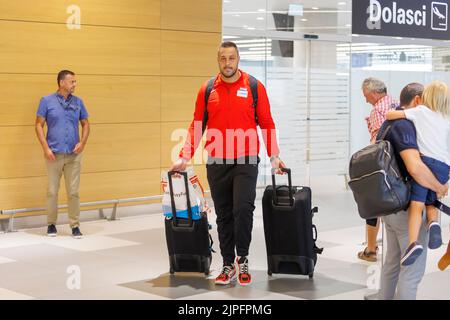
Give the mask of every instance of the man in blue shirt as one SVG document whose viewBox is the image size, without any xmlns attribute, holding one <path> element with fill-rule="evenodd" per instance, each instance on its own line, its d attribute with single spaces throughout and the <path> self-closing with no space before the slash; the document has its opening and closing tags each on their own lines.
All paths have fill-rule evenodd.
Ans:
<svg viewBox="0 0 450 320">
<path fill-rule="evenodd" d="M 422 255 L 417 260 L 415 264 L 402 268 L 400 261 L 409 244 L 408 229 L 408 211 L 401 211 L 396 214 L 389 215 L 382 218 L 386 229 L 386 249 L 386 256 L 381 275 L 380 291 L 375 295 L 364 297 L 369 300 L 373 299 L 392 300 L 390 299 L 411 300 L 416 299 L 418 286 L 424 276 L 426 265 L 426 250 L 428 238 L 426 223 L 422 224 L 419 236 L 419 241 L 425 249 Z M 391 121 L 385 121 L 379 131 L 377 139 L 381 138 L 386 129 L 385 140 L 389 141 L 393 147 L 398 165 L 403 177 L 407 179 L 411 177 L 422 185 L 434 191 L 441 196 L 448 192 L 448 185 L 441 185 L 421 159 L 416 139 L 416 131 L 413 123 L 405 119 Z M 416 83 L 410 83 L 401 91 L 400 102 L 401 108 L 409 108 L 414 107 L 421 103 L 421 97 L 423 90 L 423 85 Z"/>
<path fill-rule="evenodd" d="M 87 142 L 90 130 L 87 111 L 82 100 L 73 95 L 76 85 L 75 73 L 68 70 L 62 70 L 57 75 L 58 88 L 57 92 L 42 98 L 39 105 L 35 126 L 37 136 L 42 146 L 47 165 L 48 177 L 47 205 L 48 223 L 47 236 L 56 236 L 57 232 L 56 228 L 58 191 L 62 174 L 64 174 L 68 203 L 68 211 L 72 236 L 77 239 L 82 237 L 79 227 L 79 214 L 80 210 L 79 189 L 82 153 Z M 82 128 L 82 135 L 80 140 L 79 133 L 79 121 Z M 44 134 L 44 126 L 47 122 L 47 138 Z"/>
</svg>

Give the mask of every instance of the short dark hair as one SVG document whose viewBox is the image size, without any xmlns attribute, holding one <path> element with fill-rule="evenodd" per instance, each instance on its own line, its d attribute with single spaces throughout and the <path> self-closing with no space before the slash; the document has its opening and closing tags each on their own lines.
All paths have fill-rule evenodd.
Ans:
<svg viewBox="0 0 450 320">
<path fill-rule="evenodd" d="M 75 74 L 75 73 L 69 70 L 63 70 L 59 72 L 57 76 L 57 80 L 58 86 L 60 85 L 60 81 L 66 79 L 64 78 L 68 75 L 70 75 L 74 76 Z"/>
<path fill-rule="evenodd" d="M 424 90 L 424 86 L 422 84 L 418 83 L 410 83 L 403 88 L 400 94 L 400 106 L 408 106 L 414 98 L 416 96 L 422 96 Z"/>
<path fill-rule="evenodd" d="M 222 48 L 231 48 L 231 47 L 235 48 L 238 54 L 239 54 L 239 51 L 237 46 L 234 42 L 230 41 L 224 41 L 226 42 L 222 42 L 219 48 L 219 49 Z"/>
</svg>

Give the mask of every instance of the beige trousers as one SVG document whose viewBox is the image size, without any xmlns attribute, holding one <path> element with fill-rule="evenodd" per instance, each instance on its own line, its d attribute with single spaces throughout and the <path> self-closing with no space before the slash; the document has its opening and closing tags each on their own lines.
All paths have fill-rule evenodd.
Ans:
<svg viewBox="0 0 450 320">
<path fill-rule="evenodd" d="M 56 160 L 54 161 L 46 160 L 48 175 L 47 203 L 48 225 L 56 224 L 58 211 L 58 194 L 62 173 L 64 177 L 68 203 L 68 211 L 70 228 L 79 227 L 80 200 L 79 197 L 79 190 L 82 154 L 55 154 Z"/>
</svg>

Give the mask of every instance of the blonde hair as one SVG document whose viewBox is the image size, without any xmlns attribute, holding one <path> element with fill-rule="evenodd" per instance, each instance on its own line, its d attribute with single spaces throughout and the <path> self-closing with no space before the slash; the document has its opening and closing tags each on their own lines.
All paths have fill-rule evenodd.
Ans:
<svg viewBox="0 0 450 320">
<path fill-rule="evenodd" d="M 423 93 L 422 98 L 423 104 L 433 111 L 441 113 L 444 117 L 450 115 L 450 98 L 449 94 L 450 94 L 447 84 L 441 81 L 434 81 L 427 85 Z"/>
</svg>

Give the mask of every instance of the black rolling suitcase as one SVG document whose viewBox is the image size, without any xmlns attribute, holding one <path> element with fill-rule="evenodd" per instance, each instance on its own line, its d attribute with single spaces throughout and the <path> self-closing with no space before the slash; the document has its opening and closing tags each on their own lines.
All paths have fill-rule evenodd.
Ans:
<svg viewBox="0 0 450 320">
<path fill-rule="evenodd" d="M 323 251 L 316 246 L 317 233 L 317 229 L 312 223 L 313 214 L 317 211 L 317 207 L 312 208 L 311 203 L 311 189 L 307 187 L 292 186 L 291 173 L 291 169 L 282 169 L 287 172 L 289 185 L 277 186 L 275 182 L 275 176 L 272 172 L 272 186 L 267 186 L 263 196 L 263 218 L 268 266 L 268 274 L 277 273 L 308 275 L 310 279 L 313 277 L 314 269 L 317 259 L 317 254 Z"/>
<path fill-rule="evenodd" d="M 165 218 L 165 229 L 170 265 L 170 274 L 177 272 L 201 272 L 208 276 L 212 258 L 212 239 L 209 233 L 209 225 L 206 213 L 202 213 L 202 217 L 198 220 L 193 220 L 191 206 L 189 200 L 187 201 L 188 215 L 188 219 L 177 218 L 176 214 L 175 203 L 173 196 L 172 176 L 177 173 L 184 177 L 186 190 L 186 199 L 189 199 L 188 176 L 186 172 L 169 172 L 168 176 L 171 199 L 173 217 L 169 219 Z"/>
</svg>

